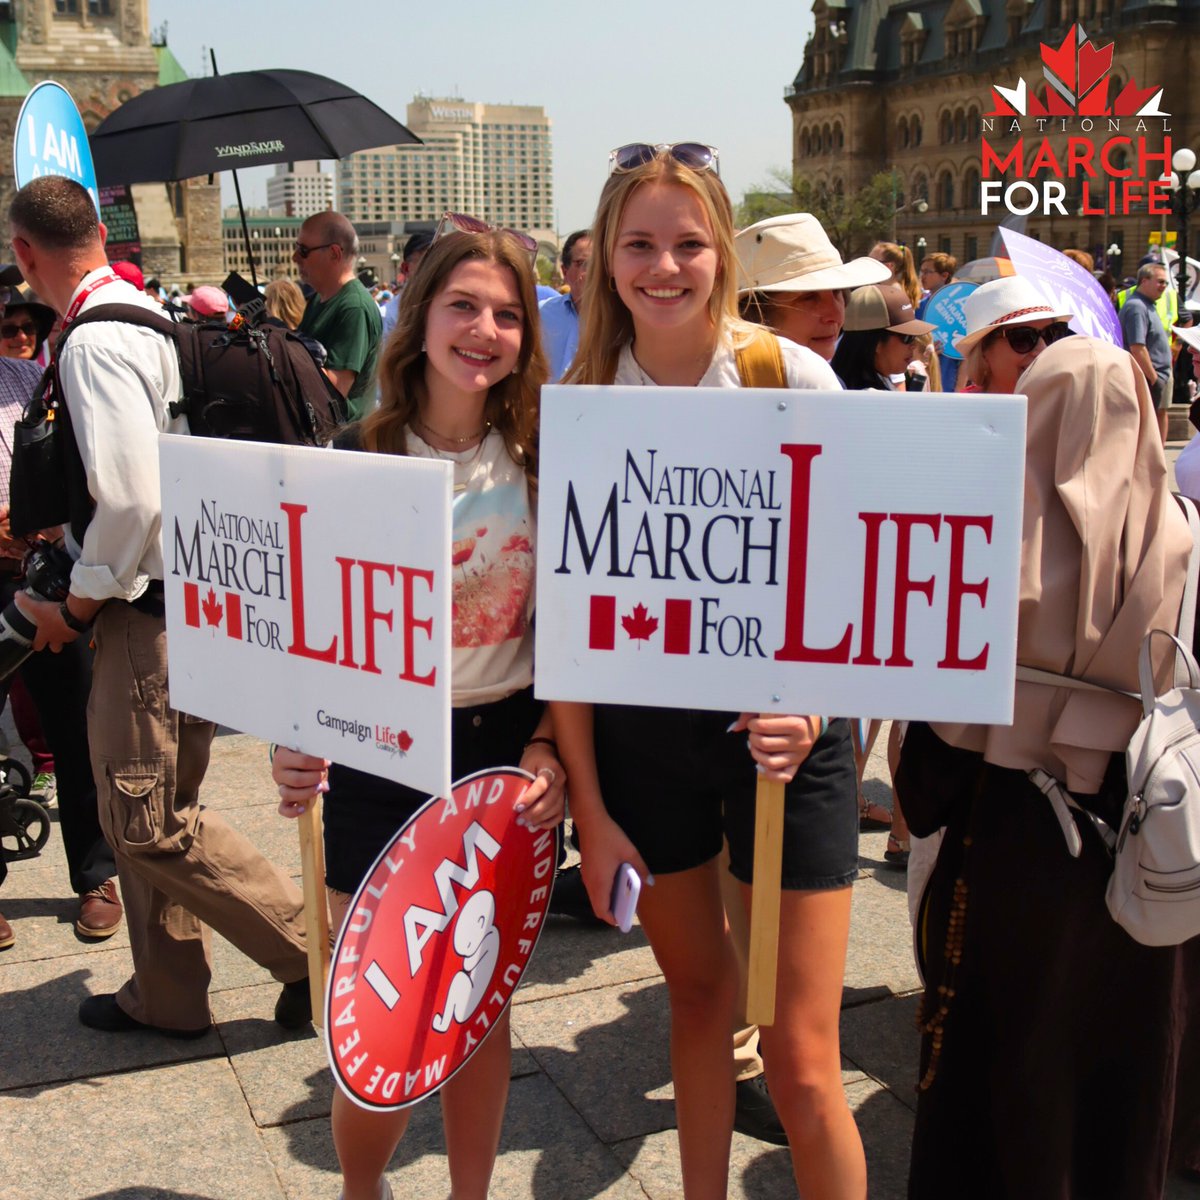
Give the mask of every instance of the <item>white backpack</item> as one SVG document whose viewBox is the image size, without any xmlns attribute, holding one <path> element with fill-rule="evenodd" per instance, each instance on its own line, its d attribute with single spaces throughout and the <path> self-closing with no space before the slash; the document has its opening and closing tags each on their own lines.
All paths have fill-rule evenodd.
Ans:
<svg viewBox="0 0 1200 1200">
<path fill-rule="evenodd" d="M 1193 502 L 1179 497 L 1194 538 L 1177 635 L 1154 629 L 1143 639 L 1138 662 L 1143 716 L 1128 745 L 1126 759 L 1129 790 L 1118 832 L 1076 803 L 1057 780 L 1039 768 L 1028 775 L 1053 804 L 1073 856 L 1080 854 L 1081 840 L 1069 807 L 1085 812 L 1114 855 L 1114 870 L 1105 893 L 1112 918 L 1139 943 L 1154 946 L 1175 945 L 1200 934 L 1200 669 L 1191 651 L 1200 560 L 1200 525 Z M 1172 641 L 1175 661 L 1174 686 L 1160 695 L 1156 693 L 1150 651 L 1156 636 Z M 1090 682 L 1018 666 L 1017 679 L 1090 690 L 1115 691 Z"/>
</svg>

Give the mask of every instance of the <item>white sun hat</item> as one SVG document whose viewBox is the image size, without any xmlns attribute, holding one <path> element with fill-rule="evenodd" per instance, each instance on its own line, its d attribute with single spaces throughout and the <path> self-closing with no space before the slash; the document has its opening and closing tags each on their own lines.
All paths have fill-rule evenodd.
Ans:
<svg viewBox="0 0 1200 1200">
<path fill-rule="evenodd" d="M 954 347 L 964 355 L 974 344 L 994 331 L 1005 326 L 1025 324 L 1038 320 L 1053 320 L 1068 321 L 1074 317 L 1073 313 L 1061 311 L 1048 303 L 1037 289 L 1025 278 L 1016 275 L 999 278 L 981 285 L 963 300 L 963 311 L 966 323 L 966 332 L 955 340 Z"/>
<path fill-rule="evenodd" d="M 890 268 L 874 259 L 863 257 L 845 263 L 816 217 L 807 213 L 792 213 L 765 219 L 739 232 L 734 239 L 738 262 L 738 292 L 802 292 L 845 289 L 886 282 L 891 278 Z"/>
</svg>

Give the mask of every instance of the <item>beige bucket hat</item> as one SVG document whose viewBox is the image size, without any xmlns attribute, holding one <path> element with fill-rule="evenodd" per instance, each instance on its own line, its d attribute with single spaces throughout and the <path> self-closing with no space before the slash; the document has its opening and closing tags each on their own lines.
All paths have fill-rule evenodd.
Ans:
<svg viewBox="0 0 1200 1200">
<path fill-rule="evenodd" d="M 845 263 L 815 216 L 807 213 L 792 213 L 765 219 L 739 232 L 734 239 L 738 261 L 738 292 L 801 292 L 844 289 L 885 282 L 891 278 L 891 271 L 886 265 L 870 258 L 858 258 Z"/>
</svg>

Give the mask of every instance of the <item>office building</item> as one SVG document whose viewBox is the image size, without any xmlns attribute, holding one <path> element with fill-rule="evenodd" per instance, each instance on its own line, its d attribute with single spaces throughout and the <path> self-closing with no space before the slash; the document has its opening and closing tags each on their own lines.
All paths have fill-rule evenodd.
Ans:
<svg viewBox="0 0 1200 1200">
<path fill-rule="evenodd" d="M 296 162 L 276 165 L 275 173 L 267 181 L 267 207 L 273 213 L 291 218 L 297 217 L 303 220 L 314 214 L 334 207 L 334 177 L 332 173 L 321 171 L 319 162 Z"/>
<path fill-rule="evenodd" d="M 458 99 L 436 99 L 418 96 L 407 108 L 406 123 L 425 143 L 363 151 L 343 159 L 338 166 L 337 206 L 353 223 L 387 221 L 436 221 L 446 210 L 474 214 L 491 223 L 544 234 L 553 229 L 551 122 L 542 107 L 486 104 Z"/>
</svg>

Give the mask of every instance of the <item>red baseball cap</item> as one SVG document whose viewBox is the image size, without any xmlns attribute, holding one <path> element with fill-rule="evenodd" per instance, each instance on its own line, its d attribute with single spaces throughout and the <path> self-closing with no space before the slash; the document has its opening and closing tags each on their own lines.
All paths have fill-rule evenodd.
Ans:
<svg viewBox="0 0 1200 1200">
<path fill-rule="evenodd" d="M 140 292 L 145 289 L 143 272 L 134 264 L 128 261 L 117 261 L 110 264 L 113 271 L 122 279 L 136 287 Z"/>
</svg>

